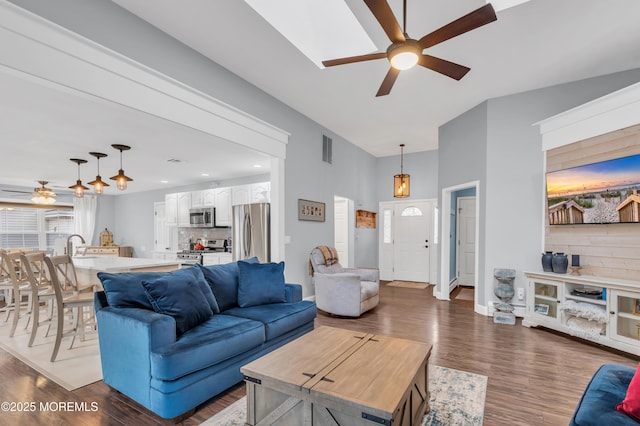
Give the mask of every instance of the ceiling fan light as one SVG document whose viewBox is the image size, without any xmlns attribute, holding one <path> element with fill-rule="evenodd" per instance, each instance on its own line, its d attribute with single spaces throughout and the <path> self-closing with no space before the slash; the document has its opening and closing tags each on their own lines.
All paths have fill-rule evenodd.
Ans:
<svg viewBox="0 0 640 426">
<path fill-rule="evenodd" d="M 399 70 L 405 70 L 411 68 L 417 64 L 422 51 L 422 50 L 417 41 L 412 39 L 407 39 L 405 42 L 393 44 L 389 47 L 387 54 L 392 67 Z"/>
</svg>

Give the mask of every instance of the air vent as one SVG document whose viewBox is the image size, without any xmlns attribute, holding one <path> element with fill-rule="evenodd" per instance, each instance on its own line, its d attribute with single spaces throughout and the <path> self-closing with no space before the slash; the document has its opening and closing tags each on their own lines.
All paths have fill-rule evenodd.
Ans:
<svg viewBox="0 0 640 426">
<path fill-rule="evenodd" d="M 323 135 L 322 161 L 327 163 L 332 164 L 332 139 L 325 135 Z"/>
<path fill-rule="evenodd" d="M 182 160 L 174 158 L 170 158 L 172 159 L 168 159 L 167 162 L 170 163 L 174 164 L 178 164 L 182 162 Z"/>
</svg>

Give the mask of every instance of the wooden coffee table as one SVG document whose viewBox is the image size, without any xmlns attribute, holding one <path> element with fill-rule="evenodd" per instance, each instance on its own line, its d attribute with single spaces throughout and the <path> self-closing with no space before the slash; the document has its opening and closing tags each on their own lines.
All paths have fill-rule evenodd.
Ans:
<svg viewBox="0 0 640 426">
<path fill-rule="evenodd" d="M 428 367 L 431 345 L 407 340 L 323 326 L 241 368 L 247 385 L 247 425 L 354 425 L 419 425 L 425 413 L 429 413 Z"/>
</svg>

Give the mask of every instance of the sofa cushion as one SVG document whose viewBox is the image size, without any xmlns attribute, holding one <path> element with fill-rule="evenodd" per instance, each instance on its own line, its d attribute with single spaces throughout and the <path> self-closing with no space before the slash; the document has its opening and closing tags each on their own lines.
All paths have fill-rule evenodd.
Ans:
<svg viewBox="0 0 640 426">
<path fill-rule="evenodd" d="M 237 262 L 227 264 L 204 266 L 197 264 L 195 266 L 201 270 L 217 301 L 220 311 L 224 311 L 230 308 L 238 306 L 237 300 L 238 294 L 238 287 L 239 271 Z M 258 263 L 258 259 L 254 257 L 250 259 L 245 260 L 245 262 Z"/>
<path fill-rule="evenodd" d="M 640 369 L 636 369 L 636 371 L 628 386 L 624 400 L 616 406 L 616 410 L 629 416 L 635 420 L 640 422 Z"/>
<path fill-rule="evenodd" d="M 310 301 L 302 301 L 294 303 L 280 303 L 241 308 L 239 307 L 228 310 L 225 314 L 259 321 L 264 324 L 266 333 L 266 340 L 268 341 L 284 334 L 314 320 L 316 316 L 316 306 L 314 302 Z"/>
<path fill-rule="evenodd" d="M 213 316 L 208 320 L 183 334 L 176 342 L 158 348 L 151 353 L 151 374 L 154 379 L 165 380 L 174 380 L 188 374 L 219 363 L 259 346 L 265 341 L 264 327 L 262 323 L 243 318 L 221 314 Z"/>
<path fill-rule="evenodd" d="M 254 263 L 238 261 L 239 275 L 238 298 L 238 306 L 245 307 L 285 302 L 284 262 L 276 263 Z"/>
<path fill-rule="evenodd" d="M 200 289 L 195 277 L 191 274 L 178 274 L 174 276 L 167 275 L 148 281 L 143 281 L 141 285 L 145 288 L 145 293 L 153 308 L 156 312 L 171 316 L 175 319 L 176 325 L 176 333 L 180 335 L 210 318 L 213 314 L 212 310 L 204 295 Z"/>
<path fill-rule="evenodd" d="M 626 415 L 616 411 L 615 406 L 624 399 L 628 385 L 635 373 L 635 369 L 621 365 L 607 364 L 602 366 L 593 376 L 584 393 L 577 407 L 570 424 L 580 426 L 613 425 L 636 425 L 639 424 Z"/>
<path fill-rule="evenodd" d="M 122 308 L 140 308 L 154 310 L 145 293 L 142 281 L 150 281 L 164 276 L 177 277 L 184 275 L 195 277 L 197 282 L 209 304 L 213 312 L 219 312 L 218 305 L 212 292 L 208 295 L 203 291 L 207 286 L 202 271 L 193 267 L 167 272 L 138 272 L 114 273 L 98 272 L 97 276 L 100 280 L 106 294 L 107 300 L 110 306 Z"/>
</svg>

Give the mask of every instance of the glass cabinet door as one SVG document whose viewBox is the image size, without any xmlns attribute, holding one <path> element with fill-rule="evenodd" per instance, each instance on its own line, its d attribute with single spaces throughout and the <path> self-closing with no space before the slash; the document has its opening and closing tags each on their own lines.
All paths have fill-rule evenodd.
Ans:
<svg viewBox="0 0 640 426">
<path fill-rule="evenodd" d="M 548 282 L 546 281 L 536 280 L 532 282 L 532 287 L 534 299 L 533 312 L 534 315 L 552 320 L 558 321 L 559 319 L 560 290 L 559 283 Z"/>
<path fill-rule="evenodd" d="M 610 298 L 611 306 L 610 316 L 611 334 L 610 338 L 620 341 L 637 345 L 640 340 L 640 295 L 636 293 L 612 290 Z"/>
</svg>

